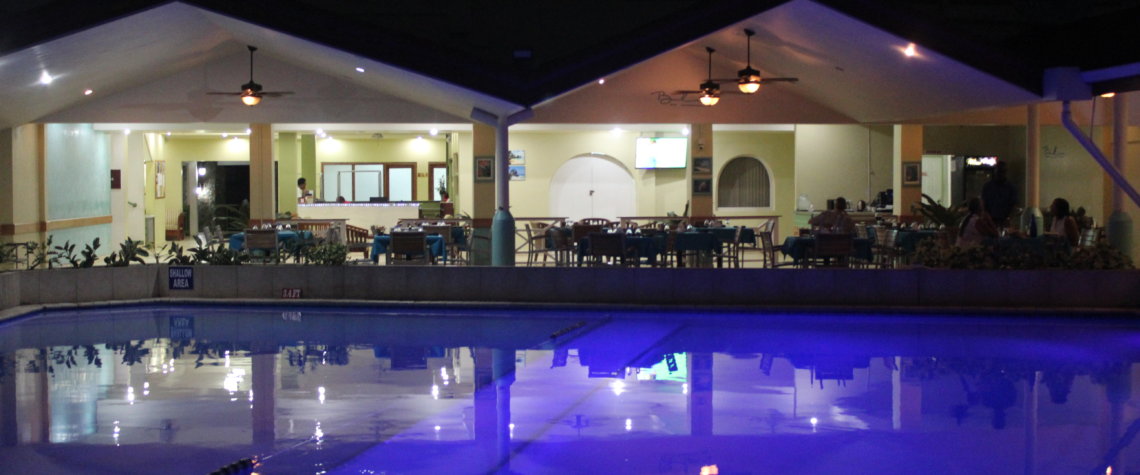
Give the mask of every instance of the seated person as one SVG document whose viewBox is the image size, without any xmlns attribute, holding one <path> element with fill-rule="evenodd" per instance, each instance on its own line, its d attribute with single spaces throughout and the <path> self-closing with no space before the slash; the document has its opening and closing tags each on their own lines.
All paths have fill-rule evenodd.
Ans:
<svg viewBox="0 0 1140 475">
<path fill-rule="evenodd" d="M 1070 246 L 1077 246 L 1079 241 L 1079 231 L 1077 223 L 1073 216 L 1071 216 L 1069 203 L 1064 198 L 1057 198 L 1051 203 L 1050 211 L 1053 217 L 1053 221 L 1048 234 L 1061 235 Z"/>
<path fill-rule="evenodd" d="M 975 246 L 981 244 L 984 239 L 998 237 L 998 231 L 996 226 L 988 215 L 984 210 L 980 198 L 974 197 L 967 202 L 968 214 L 962 221 L 957 238 L 956 245 L 960 247 L 966 247 Z"/>
<path fill-rule="evenodd" d="M 855 230 L 855 223 L 846 212 L 847 203 L 844 197 L 838 197 L 835 201 L 835 206 L 833 210 L 828 210 L 810 219 L 808 224 L 825 232 L 845 234 L 854 234 Z"/>
</svg>

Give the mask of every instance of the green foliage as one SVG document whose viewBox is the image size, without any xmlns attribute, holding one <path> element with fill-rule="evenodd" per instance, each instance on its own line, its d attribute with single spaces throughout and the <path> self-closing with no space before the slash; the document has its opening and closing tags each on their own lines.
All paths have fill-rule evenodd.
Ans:
<svg viewBox="0 0 1140 475">
<path fill-rule="evenodd" d="M 120 249 L 104 258 L 104 262 L 107 266 L 114 267 L 123 267 L 127 266 L 132 262 L 137 262 L 141 264 L 146 264 L 144 257 L 148 257 L 150 254 L 143 246 L 142 241 L 137 241 L 127 238 L 127 240 L 120 244 Z"/>
<path fill-rule="evenodd" d="M 171 242 L 166 246 L 164 246 L 162 256 L 167 264 L 174 265 L 189 265 L 193 264 L 193 255 L 186 254 L 184 249 L 176 242 Z M 155 258 L 159 260 L 159 253 L 156 253 Z"/>
<path fill-rule="evenodd" d="M 217 244 L 216 247 L 212 247 L 198 237 L 194 237 L 198 246 L 190 250 L 191 264 L 226 265 L 240 265 L 249 260 L 249 256 L 238 251 L 231 250 L 222 243 Z"/>
<path fill-rule="evenodd" d="M 216 205 L 212 211 L 213 215 L 213 220 L 216 225 L 220 226 L 223 231 L 236 232 L 240 232 L 249 227 L 250 217 L 250 211 L 248 205 L 239 206 L 227 205 Z"/>
<path fill-rule="evenodd" d="M 52 247 L 53 237 L 49 235 L 45 243 L 31 242 L 26 243 L 27 253 L 32 256 L 28 266 L 29 270 L 38 268 L 42 265 L 46 265 L 47 269 L 52 269 L 57 262 L 58 256 L 58 251 Z"/>
<path fill-rule="evenodd" d="M 57 253 L 59 260 L 69 262 L 73 268 L 92 268 L 97 260 L 96 250 L 100 247 L 100 242 L 99 238 L 95 238 L 91 244 L 85 245 L 85 247 L 77 257 L 75 253 L 75 245 L 67 241 L 63 244 L 54 248 Z"/>
<path fill-rule="evenodd" d="M 957 227 L 966 214 L 964 210 L 942 206 L 928 195 L 922 194 L 923 201 L 917 204 L 917 210 L 926 220 L 926 221 L 947 229 L 953 229 Z"/>
<path fill-rule="evenodd" d="M 1093 247 L 1081 248 L 1071 251 L 1060 239 L 1044 239 L 1043 244 L 1033 245 L 1027 240 L 1012 240 L 1000 246 L 992 243 L 969 247 L 959 247 L 936 239 L 929 239 L 918 242 L 913 262 L 926 267 L 935 268 L 985 270 L 1024 270 L 1047 269 L 1099 270 L 1132 269 L 1133 265 L 1128 257 L 1105 243 L 1099 243 Z"/>
<path fill-rule="evenodd" d="M 347 247 L 341 244 L 325 242 L 312 246 L 304 248 L 303 254 L 307 263 L 331 266 L 342 265 L 346 262 L 348 253 Z"/>
</svg>

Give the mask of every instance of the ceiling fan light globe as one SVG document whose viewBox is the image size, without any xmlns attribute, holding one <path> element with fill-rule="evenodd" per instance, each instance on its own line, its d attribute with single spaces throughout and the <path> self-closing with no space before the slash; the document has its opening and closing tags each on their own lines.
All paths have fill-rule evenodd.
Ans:
<svg viewBox="0 0 1140 475">
<path fill-rule="evenodd" d="M 711 81 L 701 83 L 700 87 L 701 91 L 707 95 L 716 95 L 720 92 L 720 87 L 718 83 Z"/>
<path fill-rule="evenodd" d="M 719 96 L 712 94 L 706 93 L 700 97 L 700 101 L 702 105 L 707 106 L 712 106 L 716 105 L 719 101 Z"/>
<path fill-rule="evenodd" d="M 742 81 L 737 85 L 740 91 L 745 94 L 752 94 L 758 91 L 760 87 L 760 82 L 748 82 Z"/>
<path fill-rule="evenodd" d="M 249 106 L 253 106 L 258 105 L 261 101 L 261 96 L 257 94 L 253 93 L 243 93 L 241 96 L 241 100 L 244 105 Z"/>
<path fill-rule="evenodd" d="M 760 87 L 762 78 L 759 71 L 750 67 L 738 71 L 738 86 L 741 92 L 747 94 L 755 93 Z"/>
</svg>

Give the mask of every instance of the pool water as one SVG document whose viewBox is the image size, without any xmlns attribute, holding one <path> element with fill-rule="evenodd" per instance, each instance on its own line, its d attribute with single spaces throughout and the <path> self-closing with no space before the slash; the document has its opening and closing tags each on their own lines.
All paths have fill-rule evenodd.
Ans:
<svg viewBox="0 0 1140 475">
<path fill-rule="evenodd" d="M 721 474 L 926 473 L 1094 473 L 1140 471 L 1140 448 L 1125 435 L 1137 419 L 1134 365 L 1140 358 L 1140 324 L 1131 313 L 1069 314 L 945 314 L 707 311 L 580 308 L 421 306 L 360 307 L 194 306 L 122 306 L 43 312 L 0 325 L 0 466 L 5 473 L 208 473 L 247 457 L 258 459 L 257 473 L 371 474 L 376 473 L 700 473 L 715 470 Z"/>
</svg>

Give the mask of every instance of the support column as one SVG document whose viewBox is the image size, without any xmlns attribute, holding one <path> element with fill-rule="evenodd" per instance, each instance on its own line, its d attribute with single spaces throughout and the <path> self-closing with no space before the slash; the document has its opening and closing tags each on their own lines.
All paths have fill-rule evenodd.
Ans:
<svg viewBox="0 0 1140 475">
<path fill-rule="evenodd" d="M 1134 257 L 1132 251 L 1132 220 L 1125 210 L 1124 205 L 1125 193 L 1121 186 L 1114 183 L 1112 189 L 1112 213 L 1109 218 L 1106 229 L 1107 238 L 1110 245 L 1127 255 Z M 1128 103 L 1124 93 L 1117 93 L 1113 99 L 1113 164 L 1122 176 L 1127 176 L 1127 171 L 1125 165 L 1128 139 L 1127 134 Z"/>
<path fill-rule="evenodd" d="M 533 116 L 533 110 L 523 109 L 509 115 L 502 113 L 497 115 L 481 109 L 474 108 L 471 115 L 474 120 L 493 126 L 495 138 L 494 153 L 494 177 L 496 184 L 496 209 L 491 225 L 491 263 L 496 266 L 514 266 L 515 258 L 515 222 L 510 212 L 509 185 L 509 153 L 508 132 L 511 125 L 521 122 Z M 485 157 L 481 163 L 478 151 L 476 157 L 476 181 L 481 177 L 480 168 L 485 169 Z"/>
<path fill-rule="evenodd" d="M 474 428 L 474 439 L 484 467 L 488 468 L 496 466 L 497 429 L 496 402 L 496 395 L 494 380 L 492 349 L 486 348 L 472 348 L 472 355 L 474 366 L 473 382 Z"/>
<path fill-rule="evenodd" d="M 712 176 L 702 177 L 692 175 L 693 166 L 689 165 L 687 174 L 689 178 L 687 186 L 690 198 L 690 211 L 689 216 L 699 218 L 712 218 L 714 214 L 712 191 Z M 690 124 L 690 155 L 693 159 L 700 158 L 713 158 L 713 141 L 712 124 L 705 124 Z M 704 183 L 695 180 L 707 180 L 707 189 Z M 701 189 L 697 190 L 699 185 Z M 692 224 L 696 226 L 697 222 Z"/>
<path fill-rule="evenodd" d="M 472 144 L 474 161 L 472 191 L 472 235 L 480 239 L 473 239 L 472 245 L 472 265 L 491 265 L 491 252 L 490 243 L 492 218 L 495 211 L 495 184 L 493 180 L 482 177 L 480 168 L 489 160 L 493 163 L 495 151 L 495 131 L 493 126 L 477 122 L 473 126 Z"/>
<path fill-rule="evenodd" d="M 496 394 L 496 468 L 495 473 L 510 473 L 511 443 L 511 431 L 510 387 L 515 380 L 515 349 L 492 349 L 494 383 Z"/>
<path fill-rule="evenodd" d="M 921 163 L 921 159 L 923 152 L 923 127 L 919 125 L 895 125 L 893 137 L 893 172 L 892 187 L 894 191 L 893 206 L 893 213 L 897 216 L 911 214 L 911 207 L 921 201 L 921 186 L 902 186 L 902 172 L 904 163 L 913 162 Z"/>
<path fill-rule="evenodd" d="M 1044 217 L 1040 207 L 1040 132 L 1038 104 L 1031 104 L 1027 106 L 1026 155 L 1026 205 L 1019 224 L 1021 229 L 1030 234 L 1043 233 L 1048 225 L 1044 222 Z"/>
<path fill-rule="evenodd" d="M 250 224 L 255 225 L 273 221 L 276 216 L 275 211 L 276 207 L 274 198 L 273 147 L 272 126 L 268 124 L 250 124 L 251 131 L 249 145 L 250 173 Z"/>
<path fill-rule="evenodd" d="M 921 429 L 922 417 L 922 389 L 921 382 L 902 377 L 904 367 L 910 362 L 900 357 L 895 357 L 894 367 L 898 369 L 892 370 L 892 429 L 899 431 L 915 431 Z"/>
<path fill-rule="evenodd" d="M 1042 371 L 1033 372 L 1032 381 L 1026 381 L 1026 390 L 1024 391 L 1025 431 L 1025 450 L 1024 473 L 1028 475 L 1036 474 L 1037 448 L 1039 386 L 1042 379 Z"/>
<path fill-rule="evenodd" d="M 296 194 L 297 187 L 296 183 L 300 175 L 300 156 L 296 133 L 287 133 L 283 132 L 278 135 L 277 148 L 277 172 L 278 176 L 277 183 L 277 213 L 283 213 L 288 212 L 297 215 L 297 201 L 293 198 Z"/>
<path fill-rule="evenodd" d="M 309 190 L 313 191 L 317 196 L 323 196 L 322 183 L 318 171 L 316 160 L 316 137 L 312 134 L 303 134 L 300 139 L 300 177 L 306 178 Z M 293 183 L 294 190 L 296 186 L 296 179 Z M 295 196 L 295 192 L 290 196 Z"/>
<path fill-rule="evenodd" d="M 44 180 L 43 124 L 29 124 L 8 129 L 0 130 L 0 242 L 15 242 L 40 241 L 46 217 Z"/>
</svg>

